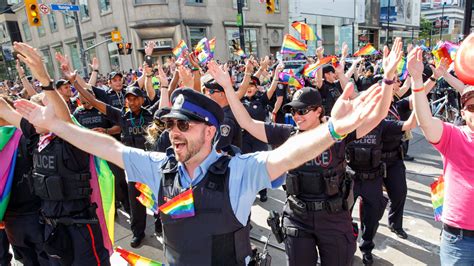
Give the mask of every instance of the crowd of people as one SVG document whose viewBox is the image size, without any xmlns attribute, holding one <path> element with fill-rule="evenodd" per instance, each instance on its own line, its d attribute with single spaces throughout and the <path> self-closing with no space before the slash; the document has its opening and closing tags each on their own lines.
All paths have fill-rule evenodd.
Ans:
<svg viewBox="0 0 474 266">
<path fill-rule="evenodd" d="M 269 56 L 259 59 L 252 57 L 223 64 L 216 61 L 200 64 L 194 53 L 151 65 L 145 61 L 139 70 L 99 75 L 99 60 L 91 60 L 91 76 L 83 77 L 70 65 L 68 57 L 58 53 L 55 57 L 61 67 L 62 79 L 52 81 L 37 50 L 25 43 L 15 43 L 14 48 L 18 53 L 18 82 L 5 81 L 0 88 L 0 134 L 6 139 L 0 149 L 16 141 L 11 158 L 13 179 L 10 199 L 0 230 L 0 265 L 8 265 L 13 256 L 8 252 L 11 245 L 15 258 L 25 265 L 110 265 L 110 252 L 104 243 L 104 234 L 97 220 L 96 205 L 92 201 L 90 154 L 107 160 L 114 177 L 116 207 L 130 214 L 131 248 L 139 248 L 145 236 L 146 207 L 137 200 L 141 193 L 136 184 L 146 184 L 155 195 L 159 211 L 154 214 L 155 233 L 163 237 L 165 258 L 170 265 L 243 265 L 251 263 L 250 224 L 251 207 L 257 197 L 263 202 L 267 200 L 267 189 L 284 188 L 287 198 L 282 213 L 280 232 L 284 242 L 288 265 L 315 265 L 319 260 L 322 265 L 351 265 L 360 235 L 359 247 L 364 265 L 373 265 L 374 237 L 388 203 L 388 227 L 398 238 L 409 238 L 403 227 L 403 214 L 407 192 L 405 160 L 414 159 L 407 154 L 410 131 L 419 125 L 426 138 L 443 156 L 445 188 L 440 257 L 442 265 L 474 265 L 474 221 L 471 203 L 474 199 L 473 165 L 474 90 L 458 79 L 445 58 L 436 64 L 430 53 L 409 44 L 405 49 L 401 39 L 395 39 L 391 50 L 387 47 L 377 56 L 351 57 L 345 44 L 337 60 L 320 67 L 313 77 L 303 77 L 303 88 L 281 81 L 282 72 L 300 76 L 307 65 L 319 62 L 326 57 L 323 46 L 299 68 L 288 71 L 284 61 Z M 460 94 L 460 112 L 466 124 L 458 126 L 432 117 L 428 99 L 432 89 L 447 84 Z M 353 220 L 353 205 L 361 197 L 360 228 Z M 398 73 L 400 60 L 407 60 L 408 75 Z M 152 56 L 154 45 L 151 41 L 145 49 L 145 56 Z M 24 67 L 28 68 L 32 76 L 26 76 Z"/>
</svg>

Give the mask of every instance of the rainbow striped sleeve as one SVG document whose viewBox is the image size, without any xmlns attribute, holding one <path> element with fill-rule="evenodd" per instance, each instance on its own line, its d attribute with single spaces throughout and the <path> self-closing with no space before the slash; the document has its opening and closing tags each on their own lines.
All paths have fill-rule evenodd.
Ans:
<svg viewBox="0 0 474 266">
<path fill-rule="evenodd" d="M 192 188 L 180 194 L 175 197 L 169 201 L 159 207 L 159 209 L 163 214 L 170 215 L 174 219 L 184 218 L 191 217 L 195 215 L 194 204 L 193 192 Z"/>
</svg>

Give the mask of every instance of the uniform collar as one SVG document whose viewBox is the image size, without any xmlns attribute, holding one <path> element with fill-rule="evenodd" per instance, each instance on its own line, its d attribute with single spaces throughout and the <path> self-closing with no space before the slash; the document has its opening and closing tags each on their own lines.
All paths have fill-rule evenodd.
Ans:
<svg viewBox="0 0 474 266">
<path fill-rule="evenodd" d="M 209 168 L 221 155 L 217 153 L 217 152 L 213 147 L 210 153 L 202 163 L 195 169 L 194 174 L 195 178 L 191 179 L 187 171 L 184 166 L 181 162 L 178 162 L 178 172 L 179 170 L 181 184 L 183 188 L 187 188 L 191 185 L 195 185 L 199 183 L 204 177 L 207 173 L 207 171 Z"/>
</svg>

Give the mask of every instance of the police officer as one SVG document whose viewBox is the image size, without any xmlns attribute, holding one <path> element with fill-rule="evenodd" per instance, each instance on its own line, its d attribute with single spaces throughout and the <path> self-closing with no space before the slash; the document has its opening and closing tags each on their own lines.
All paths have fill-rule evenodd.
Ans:
<svg viewBox="0 0 474 266">
<path fill-rule="evenodd" d="M 41 201 L 38 197 L 34 195 L 31 186 L 32 155 L 27 151 L 29 143 L 26 138 L 22 135 L 19 140 L 17 156 L 15 162 L 14 174 L 9 203 L 3 220 L 6 229 L 1 231 L 0 241 L 4 244 L 0 252 L 5 254 L 0 254 L 0 265 L 8 265 L 9 258 L 12 256 L 8 254 L 9 247 L 8 240 L 11 244 L 16 259 L 26 265 L 49 265 L 48 257 L 43 250 L 44 238 L 44 225 L 39 223 L 39 213 Z M 0 97 L 0 126 L 2 126 L 14 124 L 19 127 L 21 116 L 11 108 L 13 104 L 9 99 Z M 8 134 L 7 130 L 11 132 L 12 128 L 3 128 L 2 133 Z M 6 121 L 1 118 L 4 117 Z"/>
<path fill-rule="evenodd" d="M 382 120 L 378 126 L 362 138 L 354 141 L 346 149 L 346 158 L 348 165 L 348 172 L 354 180 L 354 201 L 361 197 L 360 211 L 361 229 L 361 238 L 359 247 L 363 255 L 362 260 L 365 265 L 369 265 L 373 264 L 373 260 L 372 251 L 375 246 L 373 240 L 377 231 L 379 221 L 382 217 L 387 203 L 383 195 L 382 187 L 386 172 L 385 163 L 382 162 L 382 140 L 384 136 L 397 135 L 410 128 L 416 126 L 416 120 L 413 115 L 407 122 Z"/>
<path fill-rule="evenodd" d="M 98 264 L 105 265 L 110 265 L 108 251 L 104 248 L 101 230 L 97 219 L 96 210 L 97 206 L 91 203 L 90 196 L 92 192 L 90 185 L 91 174 L 89 170 L 89 154 L 73 146 L 44 128 L 34 126 L 25 119 L 21 119 L 20 127 L 24 135 L 31 143 L 29 151 L 33 153 L 33 170 L 32 179 L 34 192 L 41 200 L 41 222 L 45 224 L 45 241 L 44 250 L 48 253 L 50 261 L 66 265 L 94 265 Z M 49 77 L 40 56 L 36 50 L 24 43 L 15 43 L 14 48 L 22 55 L 21 60 L 28 65 L 33 75 L 39 80 L 47 98 L 48 104 L 52 105 L 55 113 L 63 123 L 72 124 L 69 112 L 59 95 L 54 89 L 54 83 Z"/>
<path fill-rule="evenodd" d="M 61 79 L 57 81 L 56 80 L 55 88 L 56 86 L 58 92 L 65 101 L 68 107 L 71 114 L 74 113 L 74 112 L 78 105 L 77 104 L 76 99 L 73 99 L 74 95 L 72 91 L 71 84 L 68 80 Z"/>
</svg>

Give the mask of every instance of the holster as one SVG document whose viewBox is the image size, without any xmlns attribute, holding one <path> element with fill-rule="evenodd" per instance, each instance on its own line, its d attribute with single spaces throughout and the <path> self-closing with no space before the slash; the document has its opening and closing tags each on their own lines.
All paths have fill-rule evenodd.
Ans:
<svg viewBox="0 0 474 266">
<path fill-rule="evenodd" d="M 62 224 L 57 224 L 53 228 L 53 230 L 46 240 L 43 247 L 44 251 L 51 257 L 59 260 L 60 264 L 66 266 L 72 265 L 72 263 L 74 260 L 74 250 L 71 237 L 67 229 L 66 225 Z"/>
</svg>

